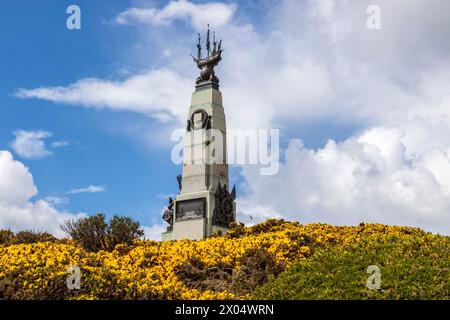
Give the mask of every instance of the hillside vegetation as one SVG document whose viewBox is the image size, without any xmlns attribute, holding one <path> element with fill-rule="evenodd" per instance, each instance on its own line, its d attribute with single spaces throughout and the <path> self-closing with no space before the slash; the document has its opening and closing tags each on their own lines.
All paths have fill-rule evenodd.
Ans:
<svg viewBox="0 0 450 320">
<path fill-rule="evenodd" d="M 16 241 L 13 234 L 6 231 L 0 232 L 0 269 L 0 299 L 349 299 L 450 299 L 450 237 L 431 234 L 416 228 L 387 226 L 378 224 L 363 224 L 353 227 L 339 227 L 323 224 L 303 224 L 278 220 L 269 220 L 252 227 L 234 225 L 232 230 L 223 236 L 215 236 L 199 241 L 186 240 L 165 242 L 138 240 L 116 245 L 109 250 L 89 251 L 74 240 L 58 240 L 46 235 L 36 238 L 38 242 L 33 243 Z M 381 285 L 379 289 L 368 289 L 366 283 L 371 274 L 366 271 L 369 265 L 375 265 L 380 269 Z M 81 272 L 80 289 L 69 289 L 67 283 L 74 276 L 67 272 L 70 266 L 77 266 Z"/>
</svg>

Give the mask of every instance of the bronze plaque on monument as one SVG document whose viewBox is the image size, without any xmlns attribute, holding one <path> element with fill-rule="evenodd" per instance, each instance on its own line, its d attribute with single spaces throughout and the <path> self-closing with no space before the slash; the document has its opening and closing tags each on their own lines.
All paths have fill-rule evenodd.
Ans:
<svg viewBox="0 0 450 320">
<path fill-rule="evenodd" d="M 195 199 L 176 201 L 176 220 L 182 220 L 196 218 L 201 218 L 205 217 L 206 205 L 206 198 L 199 198 Z"/>
</svg>

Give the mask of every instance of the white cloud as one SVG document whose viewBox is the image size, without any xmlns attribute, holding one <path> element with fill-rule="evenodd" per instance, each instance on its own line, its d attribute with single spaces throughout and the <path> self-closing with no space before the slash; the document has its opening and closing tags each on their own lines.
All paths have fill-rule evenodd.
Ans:
<svg viewBox="0 0 450 320">
<path fill-rule="evenodd" d="M 60 205 L 64 205 L 68 203 L 69 202 L 68 198 L 64 197 L 54 196 L 48 196 L 44 198 L 45 201 L 51 204 L 56 206 Z"/>
<path fill-rule="evenodd" d="M 123 81 L 112 81 L 93 78 L 88 78 L 82 79 L 67 87 L 45 87 L 28 90 L 24 89 L 19 89 L 15 94 L 21 98 L 32 98 L 41 99 L 63 104 L 76 105 L 80 105 L 89 108 L 109 108 L 113 110 L 128 111 L 138 112 L 164 120 L 169 116 L 184 116 L 184 110 L 180 106 L 186 105 L 186 96 L 190 96 L 191 86 L 191 81 L 183 78 L 173 71 L 165 69 L 160 70 L 154 70 L 144 74 L 134 75 Z"/>
<path fill-rule="evenodd" d="M 149 227 L 147 226 L 144 226 L 142 227 L 144 231 L 144 236 L 145 238 L 150 240 L 161 241 L 161 233 L 165 231 L 166 230 L 166 226 L 162 224 L 155 224 Z"/>
<path fill-rule="evenodd" d="M 11 146 L 16 153 L 20 156 L 27 159 L 36 159 L 41 158 L 52 155 L 53 153 L 46 149 L 44 140 L 52 135 L 52 133 L 45 131 L 31 131 L 19 130 L 14 132 L 15 138 L 11 143 Z"/>
<path fill-rule="evenodd" d="M 323 222 L 337 224 L 356 224 L 360 222 L 375 222 L 391 224 L 415 226 L 431 231 L 449 235 L 450 215 L 450 142 L 439 148 L 433 148 L 414 155 L 407 150 L 415 146 L 407 144 L 409 132 L 401 127 L 375 127 L 339 143 L 329 140 L 324 147 L 316 150 L 305 148 L 300 140 L 292 139 L 285 153 L 285 160 L 280 166 L 279 174 L 272 176 L 261 176 L 255 168 L 244 167 L 243 174 L 247 184 L 248 194 L 238 201 L 241 211 L 247 215 L 250 209 L 255 206 L 261 209 L 249 213 L 260 220 L 272 215 L 277 215 L 303 222 Z"/>
<path fill-rule="evenodd" d="M 213 2 L 202 4 L 195 4 L 189 1 L 183 0 L 178 1 L 170 1 L 167 5 L 160 9 L 152 8 L 131 8 L 119 14 L 114 20 L 115 23 L 120 24 L 146 23 L 156 25 L 166 25 L 170 24 L 175 20 L 187 20 L 196 30 L 203 30 L 209 24 L 219 27 L 225 24 L 230 20 L 236 9 L 236 5 Z"/>
<path fill-rule="evenodd" d="M 354 224 L 365 221 L 418 226 L 432 231 L 449 234 L 450 218 L 449 176 L 445 173 L 450 170 L 450 61 L 444 57 L 450 54 L 449 39 L 443 40 L 442 33 L 450 27 L 448 15 L 449 2 L 433 1 L 433 14 L 427 11 L 422 1 L 389 1 L 380 3 L 383 22 L 381 31 L 369 31 L 365 26 L 367 2 L 331 1 L 309 2 L 285 1 L 278 7 L 277 30 L 272 32 L 271 48 L 277 48 L 276 67 L 266 77 L 257 64 L 246 60 L 243 52 L 246 69 L 237 76 L 251 74 L 255 80 L 250 86 L 246 86 L 248 98 L 245 104 L 255 101 L 257 89 L 264 93 L 264 112 L 276 109 L 268 122 L 272 124 L 290 122 L 295 126 L 301 121 L 320 118 L 327 123 L 360 123 L 364 128 L 360 134 L 355 134 L 339 144 L 332 140 L 317 150 L 305 148 L 298 140 L 292 140 L 286 151 L 286 159 L 276 176 L 259 176 L 259 168 L 244 167 L 242 172 L 248 194 L 239 199 L 240 212 L 264 219 L 272 214 L 306 222 L 318 221 L 339 224 Z M 264 58 L 268 51 L 262 47 L 256 60 L 266 66 Z M 296 70 L 296 66 L 305 65 L 313 66 L 308 73 Z M 291 78 L 284 73 L 280 70 L 292 71 Z M 230 63 L 236 63 L 243 58 L 238 56 Z M 317 131 L 326 131 L 327 127 L 320 127 Z"/>
<path fill-rule="evenodd" d="M 62 212 L 55 209 L 51 203 L 45 200 L 30 201 L 37 193 L 37 189 L 34 184 L 32 175 L 27 168 L 20 162 L 13 159 L 12 154 L 8 151 L 0 151 L 0 182 L 0 228 L 9 229 L 16 231 L 24 230 L 47 231 L 59 237 L 64 236 L 59 226 L 68 219 L 76 219 L 85 216 L 83 213 L 76 214 L 72 214 L 68 212 Z"/>
<path fill-rule="evenodd" d="M 56 141 L 52 142 L 52 147 L 55 148 L 65 147 L 70 145 L 70 142 L 68 141 Z"/>
<path fill-rule="evenodd" d="M 89 185 L 88 187 L 71 190 L 67 192 L 67 194 L 71 194 L 86 193 L 98 193 L 107 191 L 105 186 L 101 186 Z"/>
<path fill-rule="evenodd" d="M 37 193 L 37 189 L 34 184 L 32 175 L 22 163 L 14 160 L 10 152 L 6 151 L 0 151 L 0 177 L 1 175 L 0 184 L 0 202 L 11 205 L 21 205 Z"/>
</svg>

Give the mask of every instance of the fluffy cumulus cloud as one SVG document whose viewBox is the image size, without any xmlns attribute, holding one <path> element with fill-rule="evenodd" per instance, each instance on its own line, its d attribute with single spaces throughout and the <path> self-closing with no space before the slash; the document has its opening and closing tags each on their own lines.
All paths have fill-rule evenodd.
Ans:
<svg viewBox="0 0 450 320">
<path fill-rule="evenodd" d="M 151 226 L 143 226 L 144 234 L 145 239 L 155 240 L 156 241 L 160 241 L 161 239 L 161 233 L 165 231 L 166 231 L 166 226 L 163 224 L 155 224 Z"/>
<path fill-rule="evenodd" d="M 271 56 L 267 48 L 276 48 L 278 64 L 264 77 L 264 72 L 250 61 L 248 71 L 257 70 L 255 80 L 247 86 L 247 95 L 254 96 L 258 88 L 264 88 L 264 111 L 276 110 L 269 120 L 269 124 L 282 123 L 297 125 L 319 119 L 328 124 L 357 122 L 362 129 L 340 142 L 330 140 L 324 146 L 314 149 L 304 147 L 302 141 L 293 139 L 287 148 L 278 174 L 271 176 L 261 176 L 258 169 L 247 166 L 241 170 L 246 183 L 240 188 L 247 192 L 239 200 L 241 216 L 249 222 L 249 215 L 262 219 L 272 216 L 281 216 L 306 222 L 318 221 L 339 224 L 354 224 L 364 221 L 417 226 L 449 235 L 450 217 L 449 177 L 446 173 L 450 167 L 450 92 L 449 61 L 444 57 L 450 53 L 450 41 L 437 39 L 437 34 L 442 36 L 450 26 L 448 14 L 449 3 L 434 0 L 433 15 L 424 9 L 425 3 L 417 1 L 380 2 L 382 29 L 378 31 L 366 29 L 366 9 L 369 2 L 340 2 L 324 0 L 307 2 L 285 1 L 277 8 L 277 30 L 273 31 L 267 41 L 258 41 L 255 45 L 261 57 L 260 62 Z M 314 128 L 318 132 L 326 132 L 327 127 Z M 241 57 L 230 62 L 236 64 Z"/>
<path fill-rule="evenodd" d="M 45 131 L 31 131 L 19 130 L 14 132 L 15 138 L 11 143 L 11 146 L 16 153 L 20 156 L 27 159 L 36 159 L 45 157 L 53 154 L 51 151 L 47 150 L 45 144 L 44 140 L 52 135 L 52 133 Z"/>
<path fill-rule="evenodd" d="M 450 213 L 450 143 L 441 148 L 426 148 L 414 154 L 414 138 L 409 137 L 408 131 L 401 127 L 375 127 L 339 143 L 329 140 L 324 147 L 316 150 L 305 148 L 301 140 L 292 139 L 285 152 L 285 160 L 281 165 L 278 174 L 274 176 L 262 176 L 253 168 L 244 168 L 243 173 L 248 185 L 247 196 L 243 197 L 240 211 L 244 213 L 243 218 L 247 220 L 249 213 L 260 220 L 272 215 L 281 216 L 306 222 L 325 222 L 337 224 L 356 224 L 362 222 L 374 222 L 414 226 L 449 235 Z M 259 207 L 259 211 L 251 210 L 255 203 Z M 450 131 L 450 122 L 446 121 L 447 131 Z"/>
<path fill-rule="evenodd" d="M 156 8 L 131 8 L 119 14 L 114 20 L 115 23 L 120 24 L 145 23 L 157 25 L 167 25 L 178 19 L 188 20 L 192 26 L 198 30 L 203 30 L 208 23 L 218 26 L 226 24 L 230 19 L 236 9 L 236 5 L 232 4 L 225 4 L 218 2 L 213 2 L 202 4 L 195 4 L 192 2 L 185 0 L 178 1 L 170 1 L 167 5 L 160 9 Z"/>
<path fill-rule="evenodd" d="M 42 200 L 33 201 L 30 199 L 37 194 L 37 189 L 34 184 L 32 175 L 27 168 L 20 162 L 14 159 L 12 155 L 9 151 L 0 151 L 0 191 L 0 228 L 10 229 L 14 231 L 27 230 L 46 231 L 50 232 L 59 237 L 64 235 L 58 226 L 68 219 L 76 219 L 85 215 L 81 213 L 77 214 L 72 214 L 68 212 L 61 212 L 56 209 L 50 201 Z"/>
<path fill-rule="evenodd" d="M 217 71 L 224 96 L 228 126 L 234 128 L 266 128 L 281 127 L 281 135 L 292 140 L 287 148 L 278 174 L 271 176 L 259 176 L 259 169 L 244 166 L 242 172 L 245 182 L 241 189 L 247 191 L 238 198 L 242 213 L 266 217 L 276 215 L 308 221 L 318 221 L 342 224 L 375 221 L 393 224 L 410 224 L 441 232 L 449 229 L 449 169 L 450 125 L 450 41 L 447 35 L 450 25 L 450 2 L 442 0 L 421 1 L 417 0 L 377 1 L 381 14 L 381 30 L 371 30 L 366 27 L 368 1 L 304 1 L 286 0 L 268 5 L 267 14 L 257 23 L 251 23 L 235 6 L 214 4 L 208 11 L 216 14 L 217 28 L 226 50 Z M 186 58 L 174 55 L 164 62 L 164 68 L 118 81 L 98 79 L 82 79 L 66 87 L 46 87 L 18 90 L 18 97 L 46 99 L 57 103 L 139 112 L 165 120 L 169 114 L 184 123 L 194 76 L 186 72 Z M 142 32 L 142 42 L 172 35 L 170 29 L 165 26 L 178 19 L 190 24 L 191 37 L 197 29 L 204 29 L 203 8 L 187 1 L 170 2 L 166 7 L 128 9 L 117 16 L 116 23 L 135 24 Z M 312 133 L 333 138 L 331 128 L 336 124 L 348 129 L 345 138 L 334 139 L 315 149 L 306 148 L 294 138 L 303 138 L 297 131 L 307 124 Z M 165 52 L 177 52 L 186 45 L 181 36 L 164 43 Z M 153 28 L 139 26 L 140 22 L 150 23 Z"/>
</svg>

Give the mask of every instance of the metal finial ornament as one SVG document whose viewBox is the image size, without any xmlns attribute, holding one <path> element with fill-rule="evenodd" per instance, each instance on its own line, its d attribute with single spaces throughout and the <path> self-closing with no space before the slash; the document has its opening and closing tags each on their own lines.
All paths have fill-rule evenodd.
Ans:
<svg viewBox="0 0 450 320">
<path fill-rule="evenodd" d="M 215 33 L 213 30 L 213 49 L 212 53 L 215 54 L 217 50 L 217 43 L 215 37 Z"/>
<path fill-rule="evenodd" d="M 209 25 L 208 23 L 207 35 L 206 44 L 207 54 L 209 57 L 210 53 L 210 32 Z"/>
<path fill-rule="evenodd" d="M 222 40 L 220 40 L 217 44 L 215 36 L 215 32 L 213 30 L 213 47 L 211 52 L 210 34 L 209 23 L 208 26 L 206 40 L 206 46 L 207 56 L 203 58 L 201 54 L 201 39 L 200 34 L 198 34 L 197 53 L 197 57 L 192 56 L 194 61 L 197 65 L 200 70 L 200 76 L 196 80 L 196 84 L 199 85 L 209 83 L 219 84 L 219 80 L 214 71 L 214 67 L 221 61 L 221 56 L 222 50 L 221 46 Z"/>
<path fill-rule="evenodd" d="M 198 37 L 197 50 L 197 59 L 200 59 L 201 57 L 201 38 L 200 33 L 198 33 Z"/>
</svg>

